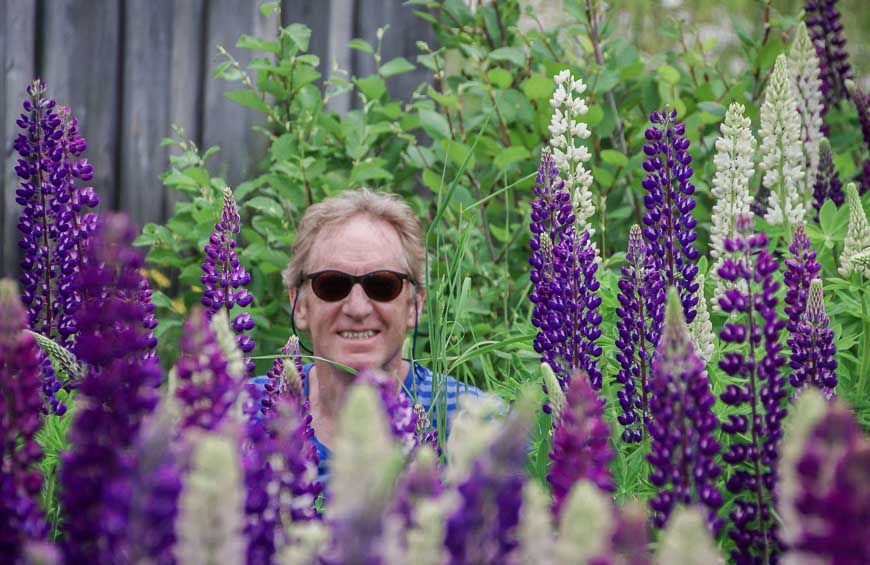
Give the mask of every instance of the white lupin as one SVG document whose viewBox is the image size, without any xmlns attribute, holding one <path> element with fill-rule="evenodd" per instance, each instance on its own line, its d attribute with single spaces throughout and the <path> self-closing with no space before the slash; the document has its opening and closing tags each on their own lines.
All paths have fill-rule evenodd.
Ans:
<svg viewBox="0 0 870 565">
<path fill-rule="evenodd" d="M 763 174 L 763 183 L 770 191 L 765 220 L 772 225 L 786 225 L 789 239 L 793 226 L 805 219 L 805 209 L 801 189 L 804 176 L 803 152 L 800 135 L 801 126 L 787 59 L 785 55 L 779 55 L 765 93 L 765 98 L 761 107 L 759 137 L 761 141 L 759 167 Z"/>
<path fill-rule="evenodd" d="M 279 550 L 276 561 L 281 565 L 310 565 L 317 562 L 317 555 L 325 546 L 329 536 L 329 531 L 322 521 L 311 521 L 291 524 L 287 535 L 292 541 Z"/>
<path fill-rule="evenodd" d="M 800 119 L 800 138 L 804 161 L 805 176 L 802 185 L 803 204 L 807 212 L 812 211 L 813 186 L 815 175 L 818 169 L 820 152 L 820 142 L 823 137 L 822 128 L 822 85 L 819 77 L 820 63 L 814 46 L 804 22 L 799 23 L 789 54 L 789 68 L 796 98 L 798 115 Z"/>
<path fill-rule="evenodd" d="M 717 565 L 725 563 L 708 529 L 706 520 L 700 509 L 696 507 L 679 507 L 674 512 L 669 521 L 658 547 L 654 561 L 655 565 Z"/>
<path fill-rule="evenodd" d="M 541 363 L 541 371 L 543 383 L 547 388 L 548 402 L 551 409 L 552 422 L 556 422 L 560 419 L 561 413 L 566 403 L 566 397 L 556 376 L 551 366 L 547 363 Z"/>
<path fill-rule="evenodd" d="M 555 561 L 553 552 L 555 539 L 553 535 L 554 530 L 549 507 L 549 497 L 540 484 L 534 480 L 528 480 L 523 489 L 523 500 L 520 512 L 517 534 L 518 547 L 515 551 L 512 563 L 520 564 L 533 563 L 537 565 L 553 565 Z"/>
<path fill-rule="evenodd" d="M 703 360 L 705 364 L 709 362 L 712 357 L 714 350 L 714 340 L 713 327 L 709 315 L 707 301 L 704 295 L 704 290 L 705 280 L 704 275 L 698 274 L 695 281 L 699 286 L 697 293 L 698 302 L 696 306 L 696 316 L 689 326 L 689 332 L 696 347 L 696 351 Z"/>
<path fill-rule="evenodd" d="M 176 527 L 177 542 L 175 548 L 175 554 L 179 564 L 218 565 L 226 563 L 243 563 L 245 554 L 244 523 L 244 485 L 236 441 L 230 436 L 211 433 L 195 433 L 190 436 L 194 446 L 192 467 L 184 481 L 180 496 Z"/>
<path fill-rule="evenodd" d="M 590 188 L 593 180 L 591 173 L 583 164 L 592 158 L 588 148 L 579 143 L 591 135 L 586 122 L 581 119 L 589 110 L 582 95 L 587 88 L 581 79 L 573 77 L 569 70 L 564 70 L 554 77 L 555 89 L 550 104 L 554 109 L 549 128 L 551 136 L 550 141 L 554 161 L 565 184 L 565 189 L 571 194 L 576 218 L 575 225 L 580 233 L 587 229 L 593 234 L 589 220 L 595 212 Z"/>
<path fill-rule="evenodd" d="M 736 219 L 740 214 L 751 214 L 752 197 L 749 192 L 749 182 L 754 172 L 753 160 L 756 148 L 756 141 L 751 131 L 751 120 L 744 115 L 745 109 L 742 104 L 734 102 L 729 107 L 720 128 L 721 136 L 716 140 L 714 162 L 716 169 L 711 191 L 715 203 L 711 215 L 712 226 L 711 231 L 710 252 L 714 262 L 710 276 L 717 282 L 714 294 L 714 309 L 718 309 L 718 298 L 722 296 L 727 289 L 727 285 L 716 273 L 725 261 L 724 239 L 735 237 Z"/>
<path fill-rule="evenodd" d="M 840 258 L 839 274 L 844 277 L 848 277 L 853 271 L 861 272 L 866 278 L 870 278 L 870 266 L 865 258 L 870 250 L 870 226 L 859 195 L 855 183 L 848 183 L 846 190 L 846 197 L 849 208 L 849 221 L 847 233 L 844 243 L 844 248 Z"/>
<path fill-rule="evenodd" d="M 573 486 L 563 507 L 555 550 L 555 562 L 561 565 L 584 563 L 604 553 L 609 548 L 609 542 L 614 526 L 614 519 L 609 496 L 604 493 L 589 481 L 581 480 Z"/>
<path fill-rule="evenodd" d="M 231 328 L 227 310 L 221 309 L 211 317 L 210 322 L 211 327 L 215 334 L 220 349 L 227 361 L 227 372 L 239 382 L 245 377 L 247 372 L 245 363 L 242 352 L 238 346 L 235 334 Z"/>
<path fill-rule="evenodd" d="M 494 397 L 486 396 L 482 398 L 467 397 L 463 403 L 453 422 L 446 447 L 448 464 L 445 474 L 445 481 L 451 484 L 458 484 L 467 478 L 474 460 L 488 448 L 495 440 L 499 432 L 504 426 L 503 420 L 497 417 L 501 409 L 499 402 Z"/>
</svg>

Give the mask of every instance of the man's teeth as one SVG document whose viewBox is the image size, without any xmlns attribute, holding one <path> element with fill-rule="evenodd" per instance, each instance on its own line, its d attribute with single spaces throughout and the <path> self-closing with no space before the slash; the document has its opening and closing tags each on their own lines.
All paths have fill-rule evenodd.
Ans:
<svg viewBox="0 0 870 565">
<path fill-rule="evenodd" d="M 340 332 L 340 335 L 345 338 L 354 339 L 363 339 L 375 336 L 375 332 L 371 330 L 367 331 L 358 332 L 348 331 Z"/>
</svg>

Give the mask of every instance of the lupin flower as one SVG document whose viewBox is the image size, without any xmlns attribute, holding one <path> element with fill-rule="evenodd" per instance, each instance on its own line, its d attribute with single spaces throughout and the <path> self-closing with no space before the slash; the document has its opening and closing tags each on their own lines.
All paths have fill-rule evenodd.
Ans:
<svg viewBox="0 0 870 565">
<path fill-rule="evenodd" d="M 821 264 L 816 260 L 816 251 L 812 248 L 804 224 L 800 223 L 795 230 L 789 250 L 791 256 L 785 259 L 786 268 L 783 279 L 787 288 L 785 299 L 785 312 L 789 319 L 785 327 L 791 334 L 795 333 L 804 313 L 810 288 L 811 280 L 820 279 Z"/>
<path fill-rule="evenodd" d="M 87 371 L 78 388 L 79 407 L 69 433 L 72 449 L 63 455 L 60 473 L 62 488 L 61 500 L 65 511 L 64 555 L 68 562 L 114 562 L 121 553 L 132 493 L 131 477 L 135 463 L 132 448 L 144 417 L 154 409 L 158 398 L 156 387 L 162 382 L 158 360 L 152 351 L 157 343 L 152 333 L 151 303 L 143 300 L 147 282 L 140 272 L 145 262 L 143 252 L 131 246 L 137 232 L 124 215 L 112 214 L 102 218 L 97 232 L 87 247 L 80 275 L 81 304 L 76 313 L 77 337 L 74 352 Z"/>
<path fill-rule="evenodd" d="M 190 471 L 184 479 L 175 526 L 177 537 L 175 555 L 180 565 L 199 563 L 215 564 L 220 563 L 241 563 L 245 561 L 244 518 L 244 493 L 242 473 L 236 439 L 229 434 L 194 432 L 191 439 L 194 449 Z"/>
<path fill-rule="evenodd" d="M 299 343 L 299 338 L 295 335 L 291 335 L 281 350 L 281 356 L 275 359 L 272 367 L 267 373 L 268 380 L 264 387 L 266 393 L 262 400 L 264 412 L 269 410 L 278 395 L 287 394 L 296 399 L 301 404 L 303 400 L 303 368 Z"/>
<path fill-rule="evenodd" d="M 467 478 L 455 487 L 459 501 L 452 513 L 447 517 L 445 543 L 449 555 L 448 563 L 455 565 L 463 563 L 497 563 L 505 561 L 517 545 L 516 534 L 522 497 L 522 488 L 525 478 L 523 467 L 527 456 L 528 442 L 534 410 L 534 404 L 530 397 L 520 397 L 507 421 L 500 422 L 496 437 L 477 458 L 473 459 Z"/>
<path fill-rule="evenodd" d="M 552 487 L 553 499 L 553 514 L 558 516 L 572 486 L 580 479 L 588 480 L 604 491 L 612 491 L 614 487 L 608 466 L 614 454 L 609 444 L 610 429 L 603 417 L 603 406 L 600 398 L 591 387 L 584 375 L 576 374 L 571 377 L 566 392 L 566 403 L 556 422 L 550 458 L 552 464 L 546 478 Z"/>
<path fill-rule="evenodd" d="M 847 89 L 857 111 L 864 141 L 865 146 L 870 152 L 870 93 L 865 93 L 850 80 L 846 82 Z M 859 192 L 861 196 L 870 189 L 870 157 L 866 157 L 864 161 L 862 169 L 856 177 L 859 187 Z"/>
<path fill-rule="evenodd" d="M 581 95 L 586 91 L 586 86 L 581 79 L 573 77 L 570 71 L 566 69 L 555 76 L 554 81 L 556 85 L 550 104 L 554 110 L 549 127 L 550 135 L 550 144 L 555 165 L 560 172 L 565 184 L 564 188 L 571 197 L 575 215 L 575 228 L 578 233 L 588 230 L 591 237 L 595 233 L 589 221 L 595 212 L 590 188 L 593 180 L 592 174 L 583 164 L 591 159 L 590 151 L 579 142 L 589 138 L 591 133 L 582 117 L 589 111 L 585 101 Z"/>
<path fill-rule="evenodd" d="M 800 321 L 792 333 L 789 342 L 792 352 L 790 363 L 793 371 L 789 381 L 796 390 L 808 385 L 816 386 L 830 398 L 837 383 L 836 372 L 837 363 L 835 359 L 836 347 L 833 342 L 833 332 L 829 327 L 830 321 L 824 308 L 822 281 L 814 278 L 810 285 L 806 307 L 801 315 Z"/>
<path fill-rule="evenodd" d="M 715 274 L 725 258 L 724 239 L 735 237 L 735 222 L 738 215 L 750 213 L 753 200 L 749 193 L 749 182 L 754 172 L 753 160 L 756 147 L 756 141 L 751 131 L 751 120 L 744 116 L 745 107 L 741 104 L 734 101 L 728 108 L 723 122 L 720 127 L 721 135 L 715 142 L 716 152 L 714 159 L 716 171 L 711 190 L 714 204 L 711 216 L 712 223 L 710 245 L 710 252 L 714 262 L 712 269 L 712 277 L 716 282 L 714 293 L 714 309 L 718 309 L 718 299 L 727 289 L 724 282 Z"/>
<path fill-rule="evenodd" d="M 340 419 L 338 435 L 335 440 L 334 454 L 331 459 L 330 502 L 326 512 L 326 521 L 331 525 L 331 540 L 321 559 L 335 563 L 366 563 L 378 561 L 378 543 L 383 532 L 383 519 L 391 498 L 394 481 L 400 471 L 404 458 L 401 450 L 394 440 L 381 406 L 377 391 L 367 384 L 352 388 Z"/>
<path fill-rule="evenodd" d="M 870 563 L 870 546 L 867 542 L 869 532 L 867 514 L 870 507 L 870 481 L 868 475 L 870 464 L 870 441 L 863 433 L 850 410 L 836 401 L 827 404 L 817 396 L 802 400 L 813 391 L 807 391 L 800 396 L 798 407 L 813 411 L 796 419 L 791 425 L 799 431 L 788 435 L 790 469 L 784 471 L 779 507 L 782 513 L 784 533 L 790 549 L 782 561 L 789 563 Z"/>
<path fill-rule="evenodd" d="M 719 552 L 714 539 L 711 536 L 706 524 L 703 511 L 696 507 L 685 507 L 677 510 L 665 530 L 656 553 L 654 563 L 658 565 L 724 565 L 725 561 Z"/>
<path fill-rule="evenodd" d="M 848 95 L 844 82 L 852 77 L 852 72 L 845 46 L 846 41 L 842 34 L 843 27 L 836 5 L 836 0 L 808 0 L 805 4 L 805 22 L 819 58 L 820 66 L 821 87 L 827 106 L 833 106 Z"/>
<path fill-rule="evenodd" d="M 725 351 L 719 362 L 719 367 L 734 379 L 721 395 L 721 400 L 735 410 L 721 426 L 723 431 L 732 436 L 730 447 L 722 457 L 733 469 L 726 484 L 729 491 L 736 496 L 733 510 L 729 513 L 730 525 L 728 535 L 737 545 L 730 555 L 739 564 L 766 562 L 780 552 L 772 509 L 782 428 L 781 423 L 787 412 L 786 378 L 780 374 L 785 361 L 778 335 L 786 324 L 776 313 L 778 283 L 772 278 L 779 266 L 767 249 L 768 241 L 764 233 L 754 234 L 754 222 L 751 216 L 741 216 L 737 224 L 738 238 L 726 240 L 726 251 L 732 254 L 718 271 L 720 276 L 734 285 L 720 300 L 721 309 L 731 317 L 720 333 L 720 339 L 727 344 L 735 344 L 741 349 Z M 752 416 L 746 414 L 746 404 L 750 408 Z"/>
<path fill-rule="evenodd" d="M 616 379 L 623 387 L 616 394 L 622 410 L 618 420 L 623 427 L 622 440 L 628 442 L 642 441 L 649 413 L 649 375 L 652 353 L 657 345 L 664 316 L 665 290 L 661 273 L 655 266 L 653 258 L 646 251 L 640 226 L 634 224 L 630 230 L 626 262 L 622 267 L 617 298 L 620 304 L 616 309 L 618 337 L 616 341 L 618 352 L 615 359 L 621 364 Z"/>
<path fill-rule="evenodd" d="M 694 171 L 690 165 L 692 158 L 687 152 L 690 142 L 685 136 L 685 125 L 676 121 L 676 111 L 667 109 L 663 112 L 653 112 L 649 118 L 653 126 L 645 130 L 646 144 L 643 151 L 647 157 L 643 165 L 647 175 L 642 184 L 647 193 L 643 200 L 647 211 L 643 218 L 644 227 L 643 232 L 648 243 L 647 253 L 651 254 L 666 284 L 676 286 L 679 290 L 685 318 L 690 324 L 696 315 L 696 294 L 698 286 L 694 279 L 699 267 L 695 264 L 700 254 L 693 244 L 698 235 L 695 230 L 696 222 L 692 212 L 696 204 L 694 197 L 695 186 L 689 181 Z"/>
<path fill-rule="evenodd" d="M 805 24 L 801 22 L 798 26 L 789 54 L 789 68 L 800 121 L 800 141 L 804 159 L 803 160 L 805 174 L 802 182 L 803 186 L 800 191 L 804 197 L 804 207 L 808 210 L 812 202 L 814 180 L 813 175 L 819 166 L 819 143 L 825 136 L 822 130 L 822 114 L 823 102 L 822 98 L 819 60 Z"/>
<path fill-rule="evenodd" d="M 819 212 L 827 199 L 832 200 L 837 207 L 841 206 L 845 200 L 845 196 L 842 189 L 842 184 L 840 180 L 834 164 L 832 150 L 829 142 L 827 138 L 822 138 L 820 145 L 820 153 L 818 169 L 816 173 L 813 194 L 814 221 L 819 222 Z"/>
<path fill-rule="evenodd" d="M 761 140 L 759 169 L 763 172 L 763 185 L 769 192 L 765 220 L 771 225 L 786 225 L 789 237 L 793 228 L 806 216 L 805 205 L 806 197 L 802 191 L 805 174 L 801 141 L 801 119 L 797 109 L 793 86 L 789 74 L 789 65 L 785 55 L 780 55 L 776 60 L 773 72 L 765 91 L 765 98 L 761 107 L 759 136 Z"/>
<path fill-rule="evenodd" d="M 523 488 L 523 498 L 517 530 L 517 538 L 518 544 L 513 557 L 509 562 L 514 565 L 533 563 L 540 565 L 556 565 L 554 554 L 555 539 L 554 532 L 554 527 L 549 506 L 550 502 L 549 497 L 542 486 L 536 480 L 528 480 Z"/>
<path fill-rule="evenodd" d="M 854 271 L 862 273 L 864 277 L 870 279 L 870 265 L 865 261 L 855 261 L 858 257 L 866 255 L 870 249 L 870 224 L 857 191 L 855 183 L 848 183 L 846 191 L 846 195 L 849 208 L 849 222 L 843 250 L 840 256 L 840 266 L 838 271 L 841 276 L 847 277 Z"/>
<path fill-rule="evenodd" d="M 418 422 L 420 415 L 411 404 L 399 381 L 381 372 L 373 370 L 364 370 L 357 377 L 357 382 L 371 385 L 378 391 L 384 412 L 387 417 L 393 437 L 401 444 L 407 453 L 420 443 L 427 443 L 437 448 L 437 434 L 432 430 L 422 430 L 422 435 L 418 437 Z"/>
<path fill-rule="evenodd" d="M 715 337 L 713 333 L 713 327 L 710 319 L 706 297 L 704 296 L 705 284 L 705 276 L 700 274 L 697 277 L 698 288 L 696 297 L 697 299 L 697 314 L 695 318 L 688 328 L 697 353 L 702 360 L 706 365 L 711 359 L 715 348 L 714 343 Z"/>
<path fill-rule="evenodd" d="M 15 283 L 9 279 L 1 279 L 0 284 L 0 355 L 0 562 L 17 563 L 24 551 L 26 542 L 43 538 L 46 530 L 44 521 L 36 501 L 42 486 L 42 476 L 36 466 L 43 457 L 35 436 L 41 427 L 40 364 L 39 349 L 34 338 L 24 331 L 28 323 L 27 314 L 19 298 Z"/>
<path fill-rule="evenodd" d="M 650 403 L 652 422 L 648 425 L 651 438 L 650 453 L 647 458 L 654 468 L 648 479 L 659 490 L 649 504 L 654 513 L 652 520 L 655 526 L 663 528 L 677 504 L 701 503 L 706 507 L 708 522 L 714 532 L 722 526 L 716 515 L 724 500 L 716 486 L 716 481 L 723 471 L 714 461 L 721 448 L 715 436 L 719 423 L 711 408 L 715 401 L 703 362 L 698 355 L 682 314 L 682 309 L 676 289 L 670 289 L 668 298 L 667 310 L 660 340 L 653 358 L 651 378 L 652 392 Z"/>
<path fill-rule="evenodd" d="M 599 327 L 602 316 L 596 311 L 602 300 L 596 295 L 600 285 L 596 277 L 598 262 L 587 231 L 578 234 L 573 227 L 575 215 L 568 195 L 550 154 L 544 150 L 535 188 L 536 198 L 532 204 L 531 241 L 532 255 L 530 259 L 533 287 L 530 298 L 535 305 L 531 322 L 540 329 L 533 345 L 544 361 L 551 365 L 565 387 L 570 372 L 584 370 L 597 390 L 601 385 L 601 374 L 596 362 L 602 350 L 596 342 L 601 333 Z"/>
<path fill-rule="evenodd" d="M 229 316 L 235 305 L 245 309 L 252 301 L 254 296 L 244 287 L 250 282 L 251 276 L 241 264 L 237 256 L 235 235 L 240 232 L 240 218 L 232 191 L 228 186 L 223 189 L 224 201 L 221 220 L 215 224 L 215 229 L 204 249 L 206 258 L 202 266 L 204 275 L 200 278 L 205 287 L 201 301 L 209 310 L 209 317 L 223 308 Z M 249 313 L 241 311 L 232 318 L 232 326 L 237 335 L 238 346 L 247 355 L 255 347 L 255 342 L 246 332 L 254 328 L 254 322 Z M 245 361 L 248 371 L 254 371 L 254 363 L 247 357 Z"/>
<path fill-rule="evenodd" d="M 598 563 L 597 559 L 604 557 L 610 548 L 609 538 L 614 529 L 615 523 L 610 497 L 589 481 L 579 481 L 572 487 L 565 504 L 559 524 L 558 537 L 554 550 L 556 563 Z"/>
</svg>

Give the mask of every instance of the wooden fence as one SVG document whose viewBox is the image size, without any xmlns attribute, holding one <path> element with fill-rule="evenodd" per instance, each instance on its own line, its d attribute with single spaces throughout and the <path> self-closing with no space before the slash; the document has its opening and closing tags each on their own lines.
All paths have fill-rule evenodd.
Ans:
<svg viewBox="0 0 870 565">
<path fill-rule="evenodd" d="M 0 163 L 0 273 L 17 277 L 19 260 L 17 220 L 21 208 L 15 201 L 17 155 L 12 147 L 26 86 L 36 75 L 46 80 L 49 96 L 72 108 L 89 146 L 85 154 L 94 167 L 93 185 L 103 201 L 101 207 L 128 211 L 139 224 L 165 220 L 174 208 L 176 196 L 163 188 L 158 176 L 168 168 L 168 149 L 161 146 L 161 139 L 171 136 L 171 125 L 177 124 L 202 148 L 218 144 L 222 151 L 209 162 L 233 185 L 251 176 L 265 149 L 265 139 L 251 128 L 259 116 L 222 96 L 239 85 L 211 78 L 218 45 L 223 45 L 244 65 L 251 54 L 234 46 L 241 33 L 275 38 L 279 21 L 260 14 L 260 0 L 1 0 L 0 7 L 0 129 L 3 151 Z M 389 23 L 383 46 L 385 60 L 400 55 L 415 61 L 417 39 L 435 43 L 430 27 L 399 0 L 282 0 L 282 25 L 300 21 L 312 28 L 310 51 L 320 56 L 322 74 L 332 69 L 332 62 L 358 76 L 373 72 L 373 64 L 367 56 L 347 48 L 348 40 L 356 36 L 375 44 L 377 28 Z M 419 68 L 414 72 L 393 77 L 387 82 L 393 96 L 407 97 L 415 85 L 427 79 L 427 70 Z M 353 95 L 334 100 L 337 109 L 346 110 L 355 103 Z"/>
</svg>

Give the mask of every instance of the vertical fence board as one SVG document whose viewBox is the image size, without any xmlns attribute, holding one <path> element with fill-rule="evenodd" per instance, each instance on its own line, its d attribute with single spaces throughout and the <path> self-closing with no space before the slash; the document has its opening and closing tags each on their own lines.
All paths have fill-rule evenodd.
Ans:
<svg viewBox="0 0 870 565">
<path fill-rule="evenodd" d="M 85 0 L 52 0 L 45 12 L 45 29 L 41 36 L 43 47 L 42 76 L 46 82 L 48 95 L 59 103 L 71 107 L 72 115 L 78 119 L 81 132 L 89 144 L 85 154 L 94 168 L 94 176 L 91 182 L 103 204 L 100 209 L 116 208 L 118 204 L 117 200 L 116 141 L 118 137 L 119 61 L 120 6 L 118 0 L 96 3 Z"/>
<path fill-rule="evenodd" d="M 352 54 L 347 45 L 353 37 L 353 22 L 354 0 L 332 0 L 332 8 L 328 31 L 329 43 L 329 75 L 333 73 L 332 68 L 333 60 L 340 70 L 350 73 L 352 69 Z M 344 113 L 351 108 L 353 92 L 347 92 L 330 100 L 329 107 L 336 111 Z M 345 75 L 341 78 L 349 79 L 349 76 Z"/>
<path fill-rule="evenodd" d="M 3 275 L 17 277 L 19 272 L 19 261 L 17 221 L 21 208 L 15 201 L 18 179 L 14 169 L 17 162 L 17 154 L 13 147 L 13 141 L 18 132 L 18 127 L 15 122 L 21 112 L 21 104 L 25 95 L 25 89 L 35 75 L 35 50 L 36 16 L 35 3 L 30 0 L 5 0 L 0 7 L 0 32 L 0 60 L 3 64 L 3 71 L 0 77 L 0 128 L 3 140 L 2 162 L 0 166 L 0 191 L 2 195 L 0 202 L 0 267 Z"/>
<path fill-rule="evenodd" d="M 168 166 L 167 152 L 160 142 L 169 133 L 170 63 L 171 62 L 172 0 L 154 0 L 150 2 L 127 2 L 126 7 L 124 29 L 123 93 L 125 97 L 122 114 L 121 167 L 122 190 L 119 208 L 128 212 L 140 226 L 146 222 L 154 222 L 163 220 L 163 191 L 159 176 Z"/>
</svg>

